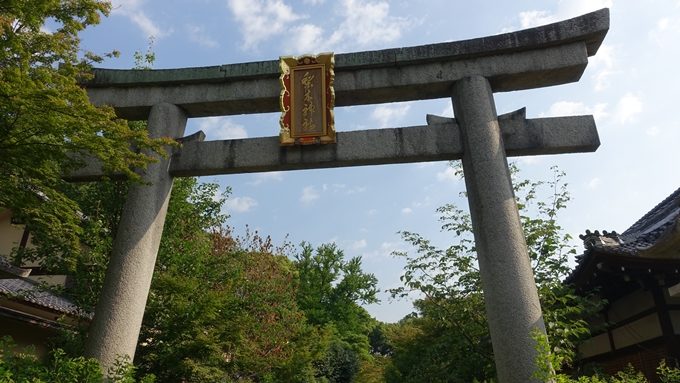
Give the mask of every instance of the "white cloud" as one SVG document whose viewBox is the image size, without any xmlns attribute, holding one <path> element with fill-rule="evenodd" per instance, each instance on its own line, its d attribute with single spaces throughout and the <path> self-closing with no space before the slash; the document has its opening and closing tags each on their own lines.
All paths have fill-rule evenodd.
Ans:
<svg viewBox="0 0 680 383">
<path fill-rule="evenodd" d="M 543 162 L 543 157 L 535 156 L 523 156 L 519 158 L 520 163 L 527 165 L 533 165 L 538 164 Z"/>
<path fill-rule="evenodd" d="M 431 200 L 429 196 L 426 196 L 423 200 L 419 201 L 412 202 L 410 206 L 405 207 L 401 209 L 401 214 L 405 215 L 409 215 L 414 213 L 415 209 L 420 209 L 422 208 L 431 206 Z"/>
<path fill-rule="evenodd" d="M 453 110 L 453 106 L 451 102 L 446 102 L 446 104 L 442 110 L 440 114 L 440 116 L 445 117 L 449 117 L 453 118 L 454 114 Z"/>
<path fill-rule="evenodd" d="M 431 205 L 431 198 L 428 196 L 427 196 L 421 201 L 417 201 L 412 203 L 412 206 L 416 208 L 427 207 Z"/>
<path fill-rule="evenodd" d="M 655 137 L 659 135 L 660 131 L 659 127 L 657 126 L 653 126 L 646 130 L 646 134 L 652 137 Z"/>
<path fill-rule="evenodd" d="M 437 173 L 436 176 L 437 180 L 441 182 L 457 182 L 461 179 L 460 178 L 456 173 L 455 169 L 451 166 L 447 166 L 444 170 Z"/>
<path fill-rule="evenodd" d="M 657 21 L 655 28 L 649 32 L 649 38 L 661 48 L 669 48 L 674 49 L 676 46 L 678 38 L 680 34 L 680 18 L 663 17 Z"/>
<path fill-rule="evenodd" d="M 290 6 L 281 0 L 228 0 L 228 6 L 241 28 L 241 32 L 244 41 L 243 44 L 244 49 L 254 48 L 257 44 L 273 36 L 280 34 L 294 22 L 302 18 L 302 16 L 295 14 Z"/>
<path fill-rule="evenodd" d="M 187 25 L 186 28 L 188 34 L 189 40 L 207 48 L 214 48 L 219 46 L 219 43 L 208 34 L 205 30 L 203 26 L 193 25 Z"/>
<path fill-rule="evenodd" d="M 552 23 L 558 20 L 556 16 L 546 11 L 532 10 L 528 11 L 519 12 L 520 26 L 522 29 L 529 28 Z"/>
<path fill-rule="evenodd" d="M 378 248 L 373 250 L 369 252 L 365 252 L 363 255 L 364 258 L 391 258 L 393 252 L 397 251 L 401 251 L 404 249 L 404 245 L 402 243 L 392 242 L 383 242 Z"/>
<path fill-rule="evenodd" d="M 243 213 L 249 211 L 253 208 L 258 205 L 257 201 L 250 197 L 246 196 L 244 197 L 233 197 L 228 199 L 225 203 L 225 207 L 227 211 L 232 212 Z"/>
<path fill-rule="evenodd" d="M 601 179 L 597 177 L 595 177 L 588 182 L 588 188 L 591 189 L 595 189 L 599 187 L 601 183 Z"/>
<path fill-rule="evenodd" d="M 364 186 L 355 186 L 357 187 L 353 187 L 346 189 L 345 194 L 350 195 L 366 192 L 365 191 L 368 189 Z"/>
<path fill-rule="evenodd" d="M 321 185 L 324 192 L 340 193 L 350 195 L 361 193 L 366 191 L 366 186 L 359 186 L 349 187 L 345 184 L 327 184 L 325 183 Z"/>
<path fill-rule="evenodd" d="M 221 201 L 219 200 L 224 200 L 228 199 L 229 192 L 225 194 L 225 190 L 221 188 L 217 188 L 214 193 L 212 197 L 212 200 L 216 202 Z"/>
<path fill-rule="evenodd" d="M 150 19 L 142 9 L 143 0 L 117 0 L 112 3 L 112 14 L 126 17 L 129 19 L 140 28 L 146 37 L 153 37 L 157 39 L 170 35 L 172 31 L 170 30 L 165 30 L 158 26 L 154 21 Z"/>
<path fill-rule="evenodd" d="M 642 112 L 643 108 L 643 103 L 639 97 L 629 92 L 622 97 L 619 101 L 616 108 L 616 118 L 619 123 L 624 124 L 635 121 L 638 115 Z"/>
<path fill-rule="evenodd" d="M 304 0 L 302 1 L 306 4 L 313 5 L 319 5 L 325 2 L 325 0 Z"/>
<path fill-rule="evenodd" d="M 289 40 L 288 45 L 290 50 L 299 54 L 312 53 L 319 52 L 326 49 L 326 42 L 323 36 L 323 30 L 322 28 L 312 24 L 305 24 L 293 27 L 291 35 L 293 38 Z"/>
<path fill-rule="evenodd" d="M 531 10 L 520 12 L 518 15 L 521 29 L 530 28 L 551 23 L 581 15 L 587 13 L 595 11 L 602 8 L 611 8 L 613 4 L 613 0 L 559 0 L 557 9 L 554 13 L 543 10 Z M 502 32 L 510 32 L 516 28 L 510 27 L 505 27 Z"/>
<path fill-rule="evenodd" d="M 144 33 L 148 37 L 160 38 L 167 35 L 167 33 L 163 31 L 143 12 L 138 11 L 134 13 L 127 15 Z"/>
<path fill-rule="evenodd" d="M 234 122 L 228 117 L 210 117 L 202 119 L 198 129 L 203 130 L 206 135 L 206 138 L 210 140 L 219 140 L 236 139 L 247 138 L 248 134 L 243 126 Z"/>
<path fill-rule="evenodd" d="M 259 173 L 253 175 L 253 180 L 248 184 L 253 185 L 259 185 L 271 181 L 275 181 L 279 182 L 283 180 L 283 172 L 277 171 L 273 172 Z"/>
<path fill-rule="evenodd" d="M 421 163 L 416 163 L 412 165 L 419 169 L 434 167 L 440 165 L 436 162 L 419 162 Z"/>
<path fill-rule="evenodd" d="M 581 115 L 593 115 L 596 120 L 601 120 L 608 117 L 607 107 L 607 103 L 598 103 L 593 107 L 587 106 L 581 102 L 563 101 L 559 101 L 551 105 L 551 106 L 547 113 L 542 113 L 541 117 L 555 117 Z"/>
<path fill-rule="evenodd" d="M 351 249 L 356 251 L 367 247 L 367 242 L 365 239 L 361 239 L 361 240 L 354 241 L 350 246 Z"/>
<path fill-rule="evenodd" d="M 407 28 L 411 23 L 408 19 L 400 17 L 395 17 L 390 15 L 389 3 L 385 1 L 349 0 L 341 0 L 341 12 L 343 19 L 337 30 L 333 32 L 328 40 L 328 45 L 333 46 L 337 44 L 341 46 L 349 46 L 356 45 L 362 47 L 374 45 L 383 45 L 387 43 L 395 41 L 401 37 L 402 29 Z"/>
<path fill-rule="evenodd" d="M 580 15 L 598 10 L 602 8 L 612 8 L 613 4 L 613 0 L 560 0 L 558 4 L 558 9 L 557 13 L 560 19 L 575 17 Z"/>
<path fill-rule="evenodd" d="M 379 122 L 379 128 L 384 128 L 394 126 L 396 123 L 398 126 L 398 120 L 402 119 L 407 114 L 409 110 L 411 105 L 408 103 L 401 103 L 403 104 L 387 105 L 380 105 L 374 108 L 373 112 L 371 114 L 371 118 Z"/>
<path fill-rule="evenodd" d="M 308 186 L 303 188 L 301 197 L 300 198 L 300 202 L 305 205 L 310 205 L 320 198 L 320 195 L 314 186 Z"/>
<path fill-rule="evenodd" d="M 591 77 L 595 83 L 595 91 L 601 91 L 609 87 L 609 80 L 610 76 L 616 73 L 615 66 L 615 57 L 614 59 L 615 52 L 614 48 L 606 44 L 600 45 L 600 47 L 596 55 L 589 59 L 589 68 L 595 72 Z"/>
</svg>

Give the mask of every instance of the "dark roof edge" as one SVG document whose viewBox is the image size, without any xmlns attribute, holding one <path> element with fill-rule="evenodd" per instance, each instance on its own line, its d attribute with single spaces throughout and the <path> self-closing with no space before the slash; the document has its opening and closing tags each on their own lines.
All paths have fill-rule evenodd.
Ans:
<svg viewBox="0 0 680 383">
<path fill-rule="evenodd" d="M 0 278 L 4 278 L 7 277 L 11 278 L 22 277 L 26 277 L 30 275 L 32 269 L 26 269 L 19 267 L 13 265 L 6 260 L 4 256 L 0 256 Z"/>
<path fill-rule="evenodd" d="M 575 269 L 564 279 L 563 283 L 577 287 L 583 284 L 590 276 L 599 262 L 614 262 L 618 264 L 626 263 L 636 265 L 650 264 L 680 267 L 680 259 L 674 258 L 664 258 L 642 257 L 631 254 L 622 254 L 606 252 L 599 249 L 589 249 L 582 254 Z"/>
<path fill-rule="evenodd" d="M 622 235 L 630 235 L 637 231 L 646 224 L 647 224 L 650 219 L 656 215 L 663 209 L 667 208 L 672 201 L 676 199 L 680 199 L 680 188 L 679 188 L 658 204 L 648 212 L 622 233 Z"/>
<path fill-rule="evenodd" d="M 595 55 L 609 28 L 609 9 L 604 8 L 577 17 L 538 27 L 496 35 L 459 41 L 408 47 L 340 54 L 335 56 L 335 70 L 339 72 L 364 68 L 387 67 L 425 63 L 435 61 L 494 55 L 545 48 L 580 41 L 585 42 L 588 56 Z M 194 83 L 217 82 L 247 78 L 279 76 L 279 60 L 202 67 L 152 70 L 126 70 L 95 68 L 93 79 L 84 84 L 88 87 L 107 87 L 145 85 L 168 85 L 178 83 Z"/>
<path fill-rule="evenodd" d="M 0 306 L 0 317 L 5 317 L 16 320 L 30 323 L 38 325 L 45 328 L 58 329 L 66 329 L 73 328 L 73 326 L 68 324 L 57 321 L 50 320 L 45 318 L 20 311 L 11 309 L 6 307 Z"/>
<path fill-rule="evenodd" d="M 0 291 L 0 295 L 12 300 L 19 301 L 23 304 L 64 315 L 86 319 L 91 319 L 93 314 L 86 311 L 76 304 L 69 298 L 44 287 L 42 283 L 25 277 L 14 278 L 12 279 L 20 280 L 33 286 L 36 290 L 32 291 L 22 290 L 22 292 L 16 294 L 5 294 Z M 30 294 L 35 291 L 49 294 L 55 297 L 63 300 L 75 308 L 71 310 L 64 308 L 53 307 L 47 304 L 28 299 L 22 295 L 23 291 L 27 291 L 26 294 Z M 35 298 L 37 301 L 39 298 Z"/>
</svg>

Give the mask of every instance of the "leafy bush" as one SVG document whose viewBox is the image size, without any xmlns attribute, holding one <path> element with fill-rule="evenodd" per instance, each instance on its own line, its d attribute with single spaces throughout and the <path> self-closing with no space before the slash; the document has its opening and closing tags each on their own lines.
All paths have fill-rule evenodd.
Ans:
<svg viewBox="0 0 680 383">
<path fill-rule="evenodd" d="M 19 349 L 10 337 L 3 337 L 0 341 L 0 383 L 47 383 L 62 382 L 101 383 L 105 381 L 100 366 L 96 359 L 90 359 L 82 357 L 68 357 L 62 349 L 53 349 L 46 361 L 39 360 L 33 348 Z M 116 383 L 151 383 L 155 381 L 154 375 L 150 375 L 138 380 L 134 377 L 136 369 L 126 360 L 121 358 L 109 372 L 110 378 L 107 382 Z"/>
<path fill-rule="evenodd" d="M 642 373 L 638 371 L 630 364 L 623 370 L 618 372 L 612 376 L 607 376 L 602 374 L 598 374 L 591 376 L 572 377 L 568 375 L 556 372 L 562 364 L 561 358 L 559 354 L 551 353 L 547 338 L 544 334 L 537 332 L 532 335 L 537 343 L 538 351 L 537 364 L 540 368 L 533 376 L 541 381 L 559 383 L 649 383 L 649 381 Z M 657 369 L 657 376 L 662 383 L 676 383 L 680 382 L 680 368 L 676 367 L 669 367 L 663 359 Z"/>
</svg>

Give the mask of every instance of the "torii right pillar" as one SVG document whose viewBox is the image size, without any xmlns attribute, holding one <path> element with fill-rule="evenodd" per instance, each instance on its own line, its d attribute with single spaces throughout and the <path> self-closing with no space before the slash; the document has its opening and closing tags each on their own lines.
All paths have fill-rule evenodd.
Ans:
<svg viewBox="0 0 680 383">
<path fill-rule="evenodd" d="M 536 331 L 545 332 L 540 303 L 512 185 L 503 140 L 499 126 L 492 90 L 487 79 L 480 76 L 464 77 L 453 85 L 452 100 L 455 117 L 460 127 L 464 146 L 463 166 L 486 309 L 498 378 L 500 383 L 522 383 L 538 381 L 533 375 L 537 369 L 537 346 L 534 336 Z"/>
</svg>

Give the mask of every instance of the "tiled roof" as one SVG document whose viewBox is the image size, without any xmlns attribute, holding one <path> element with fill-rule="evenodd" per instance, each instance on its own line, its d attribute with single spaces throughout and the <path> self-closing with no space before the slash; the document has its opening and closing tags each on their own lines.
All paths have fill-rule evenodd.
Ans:
<svg viewBox="0 0 680 383">
<path fill-rule="evenodd" d="M 20 268 L 15 266 L 11 264 L 2 256 L 0 256 L 0 275 L 4 274 L 12 276 L 26 277 L 30 274 L 30 270 Z"/>
<path fill-rule="evenodd" d="M 76 305 L 68 299 L 49 291 L 42 287 L 36 282 L 27 279 L 19 278 L 13 279 L 0 279 L 0 294 L 6 295 L 13 298 L 22 300 L 44 308 L 47 308 L 61 313 L 90 318 L 91 314 L 85 313 Z"/>
<path fill-rule="evenodd" d="M 566 279 L 567 283 L 577 280 L 591 259 L 597 255 L 615 255 L 626 257 L 638 257 L 646 250 L 658 244 L 670 235 L 677 233 L 680 226 L 680 187 L 642 217 L 629 228 L 621 234 L 615 232 L 599 231 L 592 232 L 588 230 L 585 234 L 580 236 L 586 249 L 584 253 L 577 257 L 577 266 Z"/>
<path fill-rule="evenodd" d="M 676 225 L 680 224 L 680 188 L 679 188 L 636 222 L 629 228 L 621 234 L 603 232 L 604 236 L 608 236 L 612 240 L 608 240 L 599 235 L 597 231 L 594 233 L 586 232 L 586 235 L 581 235 L 587 250 L 595 250 L 606 253 L 613 254 L 636 255 L 656 244 L 663 235 L 673 229 Z M 600 236 L 602 240 L 597 240 L 592 236 Z M 590 236 L 590 244 L 588 240 Z"/>
</svg>

